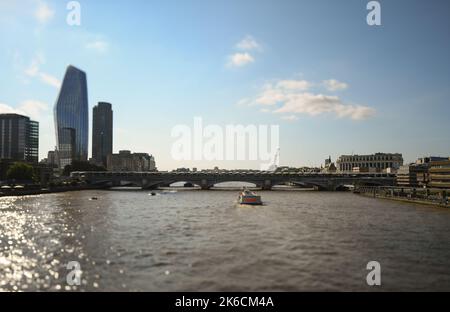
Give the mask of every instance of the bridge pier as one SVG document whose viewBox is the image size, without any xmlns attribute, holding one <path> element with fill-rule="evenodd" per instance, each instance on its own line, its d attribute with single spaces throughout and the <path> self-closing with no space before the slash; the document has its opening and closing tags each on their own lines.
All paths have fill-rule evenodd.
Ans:
<svg viewBox="0 0 450 312">
<path fill-rule="evenodd" d="M 211 186 L 206 179 L 202 179 L 200 185 L 201 189 L 204 190 L 208 190 L 212 187 Z"/>
<path fill-rule="evenodd" d="M 261 187 L 262 189 L 263 190 L 268 191 L 272 190 L 272 185 L 273 187 L 271 180 L 265 180 Z"/>
</svg>

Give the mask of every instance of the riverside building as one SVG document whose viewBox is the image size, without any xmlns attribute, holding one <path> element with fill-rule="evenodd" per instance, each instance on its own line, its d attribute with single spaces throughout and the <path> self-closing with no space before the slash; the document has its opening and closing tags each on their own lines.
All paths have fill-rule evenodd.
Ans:
<svg viewBox="0 0 450 312">
<path fill-rule="evenodd" d="M 353 172 L 354 168 L 358 168 L 358 171 L 363 172 L 365 171 L 370 172 L 381 172 L 389 168 L 396 169 L 403 165 L 403 159 L 402 154 L 398 153 L 375 153 L 377 154 L 365 155 L 344 155 L 340 156 L 336 162 L 337 168 L 340 172 Z"/>
</svg>

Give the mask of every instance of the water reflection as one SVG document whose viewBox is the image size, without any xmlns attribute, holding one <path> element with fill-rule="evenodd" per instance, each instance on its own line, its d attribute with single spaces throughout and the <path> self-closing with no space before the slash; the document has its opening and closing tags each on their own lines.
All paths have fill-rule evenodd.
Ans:
<svg viewBox="0 0 450 312">
<path fill-rule="evenodd" d="M 0 198 L 0 290 L 11 291 L 148 290 L 152 291 L 243 290 L 369 290 L 365 282 L 367 261 L 376 260 L 382 264 L 383 276 L 383 290 L 450 290 L 450 250 L 448 242 L 450 231 L 450 210 L 419 206 L 361 197 L 348 193 L 293 192 L 261 192 L 266 205 L 261 207 L 241 207 L 236 204 L 236 191 L 200 191 L 160 192 L 154 197 L 143 191 L 84 191 L 17 198 L 8 197 Z M 67 285 L 66 278 L 69 271 L 66 266 L 69 261 L 78 261 L 82 271 L 81 285 Z"/>
</svg>

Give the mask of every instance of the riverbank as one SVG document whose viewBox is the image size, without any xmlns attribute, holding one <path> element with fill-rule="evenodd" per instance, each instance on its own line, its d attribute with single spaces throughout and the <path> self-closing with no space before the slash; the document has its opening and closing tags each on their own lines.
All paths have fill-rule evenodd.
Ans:
<svg viewBox="0 0 450 312">
<path fill-rule="evenodd" d="M 0 192 L 0 197 L 21 196 L 39 195 L 43 194 L 60 193 L 65 192 L 80 191 L 87 190 L 102 189 L 101 187 L 88 185 L 82 185 L 78 186 L 64 186 L 48 188 L 34 188 L 26 189 L 28 188 L 18 189 L 2 189 Z"/>
<path fill-rule="evenodd" d="M 370 197 L 403 202 L 426 205 L 438 207 L 450 208 L 448 194 L 450 194 L 450 190 L 440 189 L 407 188 L 401 187 L 362 187 L 355 189 L 354 193 L 367 197 Z"/>
</svg>

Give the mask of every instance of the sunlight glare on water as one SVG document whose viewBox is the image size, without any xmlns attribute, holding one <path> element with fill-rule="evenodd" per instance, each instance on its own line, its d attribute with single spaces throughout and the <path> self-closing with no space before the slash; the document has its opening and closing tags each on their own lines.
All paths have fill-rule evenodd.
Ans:
<svg viewBox="0 0 450 312">
<path fill-rule="evenodd" d="M 13 198 L 9 197 L 0 198 L 0 291 L 30 291 L 41 290 L 64 291 L 90 290 L 161 291 L 295 291 L 324 290 L 350 291 L 354 290 L 371 291 L 366 282 L 366 264 L 373 260 L 380 262 L 382 267 L 382 290 L 450 290 L 450 211 L 446 209 L 379 200 L 346 193 L 273 191 L 260 193 L 266 205 L 258 207 L 243 207 L 236 204 L 237 191 L 158 191 L 155 197 L 144 191 L 86 191 Z M 79 285 L 67 285 L 66 278 L 69 271 L 65 266 L 71 261 L 79 262 L 83 274 Z"/>
</svg>

